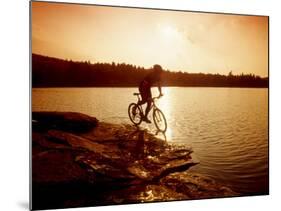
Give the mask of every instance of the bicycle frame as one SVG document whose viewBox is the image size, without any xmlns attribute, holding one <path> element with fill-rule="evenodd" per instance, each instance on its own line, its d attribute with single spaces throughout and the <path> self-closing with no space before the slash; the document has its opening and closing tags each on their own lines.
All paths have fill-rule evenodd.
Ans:
<svg viewBox="0 0 281 211">
<path fill-rule="evenodd" d="M 155 100 L 160 98 L 158 97 L 153 97 L 151 100 L 152 102 L 150 110 L 154 110 L 158 108 L 155 103 Z M 137 104 L 141 101 L 140 95 L 138 94 L 136 95 L 138 99 Z M 139 106 L 141 110 L 141 114 L 144 115 L 143 109 L 141 104 L 140 106 L 139 104 Z"/>
<path fill-rule="evenodd" d="M 158 108 L 155 101 L 161 97 L 160 95 L 159 97 L 155 97 L 151 98 L 151 105 L 150 110 L 154 110 L 152 112 L 152 117 L 155 125 L 158 130 L 162 132 L 165 132 L 167 128 L 167 122 L 165 116 L 162 111 Z M 142 121 L 144 116 L 144 108 L 141 106 L 147 102 L 141 103 L 140 104 L 141 100 L 140 93 L 134 93 L 134 95 L 136 95 L 138 100 L 137 103 L 131 103 L 128 108 L 128 110 L 129 116 L 131 120 L 135 125 L 139 125 Z M 135 116 L 132 117 L 131 114 L 131 110 L 132 106 L 137 106 L 139 110 L 140 120 L 134 121 Z M 133 115 L 135 115 L 134 113 Z M 164 125 L 164 129 L 163 127 Z"/>
</svg>

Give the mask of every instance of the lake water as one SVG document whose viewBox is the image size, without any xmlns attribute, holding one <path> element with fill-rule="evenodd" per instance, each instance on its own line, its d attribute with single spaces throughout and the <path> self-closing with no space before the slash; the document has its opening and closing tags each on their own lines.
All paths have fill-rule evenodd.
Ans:
<svg viewBox="0 0 281 211">
<path fill-rule="evenodd" d="M 166 133 L 167 142 L 179 143 L 183 143 L 191 146 L 194 151 L 193 156 L 199 159 L 200 164 L 192 168 L 191 171 L 200 173 L 208 176 L 219 182 L 226 184 L 234 190 L 244 194 L 264 194 L 268 193 L 268 89 L 238 88 L 192 88 L 165 87 L 163 90 L 164 96 L 156 102 L 159 107 L 165 114 L 168 124 L 168 129 Z M 132 93 L 137 92 L 137 88 L 32 88 L 32 111 L 71 111 L 80 112 L 97 117 L 100 120 L 115 123 L 126 123 L 131 124 L 127 113 L 128 104 L 136 101 L 136 97 Z M 149 125 L 142 123 L 142 127 L 148 128 L 151 132 L 157 131 L 153 124 Z M 155 88 L 152 93 L 157 94 L 157 90 Z"/>
</svg>

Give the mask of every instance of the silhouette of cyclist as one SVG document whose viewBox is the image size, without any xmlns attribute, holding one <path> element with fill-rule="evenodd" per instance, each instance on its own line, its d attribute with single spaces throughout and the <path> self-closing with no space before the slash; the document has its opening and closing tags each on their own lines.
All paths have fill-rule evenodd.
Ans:
<svg viewBox="0 0 281 211">
<path fill-rule="evenodd" d="M 147 103 L 147 108 L 146 106 L 145 114 L 142 120 L 148 123 L 152 123 L 151 122 L 147 117 L 149 112 L 151 108 L 152 100 L 151 87 L 156 83 L 159 91 L 159 97 L 163 96 L 160 81 L 161 83 L 161 76 L 163 71 L 161 66 L 157 64 L 155 64 L 151 73 L 150 73 L 140 82 L 139 87 L 139 91 L 141 95 L 142 100 L 138 103 L 138 105 L 142 105 L 146 103 Z"/>
</svg>

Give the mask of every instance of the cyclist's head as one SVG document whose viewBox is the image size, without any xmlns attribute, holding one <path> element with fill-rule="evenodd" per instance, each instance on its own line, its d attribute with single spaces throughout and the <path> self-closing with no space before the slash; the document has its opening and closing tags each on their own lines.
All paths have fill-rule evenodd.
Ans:
<svg viewBox="0 0 281 211">
<path fill-rule="evenodd" d="M 153 70 L 155 74 L 159 74 L 160 75 L 161 74 L 163 70 L 161 66 L 157 64 L 156 63 L 153 67 Z"/>
</svg>

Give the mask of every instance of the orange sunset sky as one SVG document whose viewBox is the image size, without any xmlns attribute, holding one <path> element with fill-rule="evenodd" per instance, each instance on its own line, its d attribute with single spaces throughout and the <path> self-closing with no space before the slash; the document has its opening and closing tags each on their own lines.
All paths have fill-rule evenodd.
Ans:
<svg viewBox="0 0 281 211">
<path fill-rule="evenodd" d="M 268 17 L 256 16 L 245 16 L 188 12 L 169 11 L 112 7 L 72 4 L 37 2 L 32 2 L 32 53 L 65 59 L 71 59 L 77 61 L 89 60 L 93 63 L 98 62 L 123 62 L 147 68 L 156 63 L 160 64 L 165 69 L 177 71 L 227 74 L 231 69 L 233 74 L 252 73 L 264 77 L 268 77 Z"/>
</svg>

